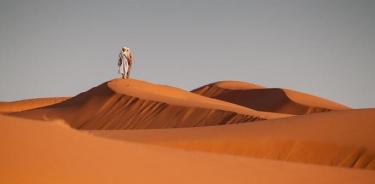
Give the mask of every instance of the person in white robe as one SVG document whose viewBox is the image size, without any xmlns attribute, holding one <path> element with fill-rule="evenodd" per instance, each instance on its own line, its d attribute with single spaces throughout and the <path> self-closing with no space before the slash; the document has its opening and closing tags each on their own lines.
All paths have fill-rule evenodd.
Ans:
<svg viewBox="0 0 375 184">
<path fill-rule="evenodd" d="M 118 65 L 119 69 L 119 73 L 122 75 L 122 79 L 126 79 L 130 78 L 130 72 L 133 62 L 133 55 L 129 48 L 125 47 L 123 47 L 119 55 Z"/>
</svg>

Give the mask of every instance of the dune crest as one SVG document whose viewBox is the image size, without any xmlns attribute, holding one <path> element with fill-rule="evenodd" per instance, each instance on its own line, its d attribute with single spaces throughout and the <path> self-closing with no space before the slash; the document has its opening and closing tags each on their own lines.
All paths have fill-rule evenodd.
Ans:
<svg viewBox="0 0 375 184">
<path fill-rule="evenodd" d="M 7 113 L 18 112 L 33 109 L 47 106 L 55 104 L 60 103 L 68 99 L 70 97 L 54 97 L 50 98 L 39 98 L 22 100 L 11 102 L 0 102 L 0 113 Z"/>
<path fill-rule="evenodd" d="M 220 82 L 212 83 L 193 90 L 191 92 L 205 96 L 229 102 L 260 111 L 281 113 L 299 115 L 336 110 L 344 110 L 349 108 L 341 104 L 308 94 L 287 89 L 277 88 L 267 88 L 254 84 L 235 81 L 222 81 Z"/>
<path fill-rule="evenodd" d="M 100 85 L 86 92 L 82 93 L 63 102 L 54 105 L 32 110 L 11 114 L 17 116 L 40 119 L 63 119 L 73 127 L 81 129 L 138 129 L 161 128 L 169 128 L 190 127 L 220 125 L 247 122 L 270 119 L 275 119 L 285 117 L 289 117 L 289 115 L 264 112 L 260 112 L 234 104 L 206 97 L 176 88 L 162 85 L 158 85 L 136 80 L 126 80 L 116 79 Z"/>
</svg>

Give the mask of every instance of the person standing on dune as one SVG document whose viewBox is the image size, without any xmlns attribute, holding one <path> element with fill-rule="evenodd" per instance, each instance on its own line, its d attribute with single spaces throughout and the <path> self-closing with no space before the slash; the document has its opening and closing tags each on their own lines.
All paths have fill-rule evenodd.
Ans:
<svg viewBox="0 0 375 184">
<path fill-rule="evenodd" d="M 129 48 L 125 47 L 123 47 L 119 55 L 118 65 L 119 69 L 119 73 L 121 73 L 122 77 L 122 79 L 128 79 L 130 76 L 130 71 L 132 66 L 132 62 L 133 58 L 132 53 Z"/>
</svg>

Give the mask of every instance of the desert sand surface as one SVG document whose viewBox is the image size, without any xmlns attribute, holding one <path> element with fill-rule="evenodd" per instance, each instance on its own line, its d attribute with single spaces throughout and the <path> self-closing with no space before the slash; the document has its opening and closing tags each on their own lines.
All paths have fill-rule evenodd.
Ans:
<svg viewBox="0 0 375 184">
<path fill-rule="evenodd" d="M 0 113 L 7 113 L 18 112 L 33 109 L 47 106 L 59 103 L 69 98 L 70 97 L 53 97 L 51 98 L 39 98 L 22 100 L 11 102 L 0 102 Z"/>
<path fill-rule="evenodd" d="M 335 111 L 295 117 L 286 119 L 272 120 L 234 125 L 193 128 L 167 129 L 157 130 L 137 130 L 89 131 L 94 134 L 105 137 L 124 140 L 155 144 L 171 147 L 176 147 L 188 150 L 195 150 L 251 157 L 290 161 L 296 162 L 346 167 L 369 169 L 375 170 L 375 109 L 361 109 L 355 110 Z"/>
<path fill-rule="evenodd" d="M 281 113 L 299 115 L 336 110 L 344 110 L 350 108 L 332 101 L 315 96 L 293 90 L 280 88 L 267 88 L 259 85 L 237 81 L 220 81 L 200 87 L 192 91 L 192 92 L 209 97 L 226 101 L 247 107 L 255 110 Z"/>
<path fill-rule="evenodd" d="M 351 109 L 343 105 L 311 95 L 281 88 L 267 88 L 260 85 L 237 81 L 223 81 L 206 85 L 191 92 L 177 88 L 133 79 L 129 80 L 113 79 L 71 98 L 50 98 L 1 103 L 4 114 L 0 114 L 0 183 L 157 183 L 290 183 L 375 183 L 375 109 Z"/>
<path fill-rule="evenodd" d="M 277 113 L 256 111 L 245 107 L 223 101 L 202 96 L 180 89 L 163 85 L 159 85 L 137 80 L 126 80 L 116 79 L 111 81 L 107 82 L 58 104 L 37 109 L 14 113 L 13 115 L 30 118 L 49 120 L 54 119 L 63 119 L 75 128 L 84 129 L 143 129 L 170 128 L 189 127 L 208 126 L 239 123 L 270 119 L 275 119 L 289 117 L 291 115 Z"/>
<path fill-rule="evenodd" d="M 375 179 L 374 172 L 366 170 L 350 169 L 310 165 L 233 156 L 219 155 L 201 152 L 193 152 L 134 143 L 100 138 L 72 129 L 61 121 L 47 122 L 23 119 L 0 115 L 0 142 L 1 146 L 0 157 L 0 182 L 9 184 L 18 183 L 71 183 L 114 183 L 218 183 L 290 183 L 373 183 Z"/>
</svg>

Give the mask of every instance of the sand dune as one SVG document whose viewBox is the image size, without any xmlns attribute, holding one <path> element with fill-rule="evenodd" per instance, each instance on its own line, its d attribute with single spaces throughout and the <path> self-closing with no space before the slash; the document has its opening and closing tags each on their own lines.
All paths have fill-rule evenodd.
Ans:
<svg viewBox="0 0 375 184">
<path fill-rule="evenodd" d="M 50 98 L 0 103 L 0 109 L 8 115 L 0 115 L 0 183 L 217 183 L 371 183 L 375 183 L 375 133 L 375 109 L 361 109 L 353 110 L 339 104 L 317 97 L 286 89 L 270 88 L 244 82 L 228 81 L 209 84 L 191 92 L 168 86 L 153 84 L 144 81 L 114 79 L 71 98 Z"/>
<path fill-rule="evenodd" d="M 355 110 L 335 111 L 324 113 L 293 117 L 285 119 L 263 121 L 259 122 L 234 125 L 208 127 L 155 130 L 146 130 L 122 131 L 118 130 L 110 131 L 91 131 L 93 134 L 110 138 L 148 143 L 181 148 L 189 150 L 196 150 L 227 154 L 298 162 L 357 168 L 375 169 L 375 135 L 373 131 L 375 130 L 375 109 L 364 109 L 360 110 Z"/>
<path fill-rule="evenodd" d="M 136 80 L 126 80 L 116 79 L 98 86 L 88 91 L 57 104 L 33 110 L 26 111 L 18 113 L 13 113 L 13 115 L 30 118 L 43 119 L 47 120 L 54 119 L 63 119 L 73 127 L 81 129 L 138 129 L 161 128 L 195 127 L 202 126 L 230 124 L 288 117 L 290 115 L 257 111 L 227 102 L 206 97 L 176 88 L 162 85 L 158 85 Z"/>
<path fill-rule="evenodd" d="M 47 106 L 62 102 L 63 101 L 64 101 L 69 98 L 67 97 L 55 97 L 51 98 L 43 98 L 29 99 L 11 102 L 0 102 L 0 113 L 5 113 L 18 112 L 33 109 Z"/>
<path fill-rule="evenodd" d="M 257 183 L 261 184 L 276 183 L 360 183 L 367 184 L 374 183 L 375 179 L 374 172 L 370 171 L 308 165 L 232 156 L 218 155 L 199 152 L 192 152 L 145 145 L 99 138 L 71 129 L 60 122 L 47 122 L 28 120 L 0 115 L 0 143 L 1 147 L 0 156 L 0 183 L 14 184 L 19 183 L 36 183 L 41 184 L 48 183 L 89 183 L 93 184 L 98 183 L 131 183 L 135 184 L 152 183 L 213 183 L 217 184 L 224 183 Z"/>
<path fill-rule="evenodd" d="M 350 109 L 347 107 L 342 105 L 322 98 L 299 92 L 287 89 L 277 88 L 266 88 L 262 86 L 249 83 L 234 81 L 222 81 L 203 86 L 192 91 L 193 92 L 205 96 L 233 103 L 254 109 L 260 111 L 283 113 L 290 114 L 299 115 L 336 110 Z"/>
</svg>

